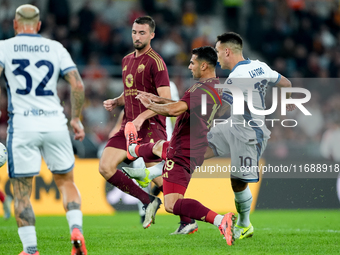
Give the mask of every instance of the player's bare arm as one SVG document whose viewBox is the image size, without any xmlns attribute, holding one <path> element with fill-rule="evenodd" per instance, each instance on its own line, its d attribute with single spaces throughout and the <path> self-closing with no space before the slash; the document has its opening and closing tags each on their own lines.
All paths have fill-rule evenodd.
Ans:
<svg viewBox="0 0 340 255">
<path fill-rule="evenodd" d="M 218 110 L 216 114 L 217 117 L 223 116 L 227 111 L 230 107 L 231 106 L 227 103 L 223 101 L 223 103 L 219 109 Z"/>
<path fill-rule="evenodd" d="M 120 96 L 113 99 L 109 99 L 104 101 L 103 104 L 104 108 L 108 111 L 112 111 L 114 109 L 118 106 L 123 106 L 125 105 L 124 92 L 120 95 Z"/>
<path fill-rule="evenodd" d="M 13 186 L 13 189 L 15 201 L 13 202 L 18 206 L 15 206 L 15 214 L 17 218 L 17 221 L 18 227 L 30 226 L 34 226 L 35 224 L 35 217 L 30 201 L 29 197 L 30 198 L 32 190 L 32 183 L 33 177 L 23 177 L 19 178 L 12 178 L 10 179 Z"/>
<path fill-rule="evenodd" d="M 144 122 L 144 121 L 158 114 L 158 113 L 155 112 L 151 110 L 146 110 L 137 116 L 137 117 L 133 122 L 137 130 L 138 132 Z M 157 92 L 160 97 L 165 98 L 171 98 L 170 86 L 162 86 L 157 88 Z"/>
<path fill-rule="evenodd" d="M 281 88 L 284 87 L 292 87 L 292 85 L 290 81 L 285 77 L 281 75 L 281 77 L 280 81 L 275 85 Z M 292 104 L 287 104 L 286 108 L 288 112 L 289 111 L 292 111 L 296 109 L 296 105 Z M 291 93 L 289 92 L 290 93 L 286 93 L 286 97 L 287 99 L 291 97 Z"/>
<path fill-rule="evenodd" d="M 147 97 L 151 100 L 156 103 L 163 104 L 165 104 L 175 102 L 177 101 L 171 99 L 158 96 L 154 95 L 154 94 L 143 91 L 136 90 L 140 94 L 142 94 Z"/>
<path fill-rule="evenodd" d="M 84 128 L 81 122 L 80 121 L 80 116 L 82 108 L 84 101 L 84 85 L 82 80 L 78 72 L 78 70 L 71 70 L 71 71 L 67 73 L 64 77 L 67 82 L 71 85 L 71 100 L 72 114 L 72 118 L 70 122 L 70 124 L 72 127 L 75 134 L 74 138 L 81 141 L 84 139 L 85 135 Z"/>
<path fill-rule="evenodd" d="M 159 104 L 152 101 L 148 98 L 141 94 L 139 94 L 136 98 L 141 101 L 142 104 L 147 108 L 153 111 L 157 114 L 158 114 L 169 117 L 176 117 L 180 115 L 185 112 L 188 108 L 188 107 L 187 103 L 183 101 L 179 101 L 166 104 Z"/>
</svg>

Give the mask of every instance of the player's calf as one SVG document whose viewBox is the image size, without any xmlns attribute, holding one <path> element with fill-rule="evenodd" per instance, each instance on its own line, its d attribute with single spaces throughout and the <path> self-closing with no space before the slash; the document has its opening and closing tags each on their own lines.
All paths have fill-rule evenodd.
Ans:
<svg viewBox="0 0 340 255">
<path fill-rule="evenodd" d="M 152 149 L 152 153 L 157 156 L 163 159 L 162 156 L 163 156 L 162 154 L 163 150 L 163 146 L 166 141 L 164 140 L 158 140 L 154 145 Z"/>
</svg>

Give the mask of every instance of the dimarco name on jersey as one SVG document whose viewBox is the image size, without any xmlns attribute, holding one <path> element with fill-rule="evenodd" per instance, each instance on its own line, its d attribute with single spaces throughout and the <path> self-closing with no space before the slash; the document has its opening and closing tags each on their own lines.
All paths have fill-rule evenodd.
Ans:
<svg viewBox="0 0 340 255">
<path fill-rule="evenodd" d="M 35 45 L 19 44 L 14 44 L 14 52 L 49 52 L 50 50 L 50 46 L 48 45 Z"/>
</svg>

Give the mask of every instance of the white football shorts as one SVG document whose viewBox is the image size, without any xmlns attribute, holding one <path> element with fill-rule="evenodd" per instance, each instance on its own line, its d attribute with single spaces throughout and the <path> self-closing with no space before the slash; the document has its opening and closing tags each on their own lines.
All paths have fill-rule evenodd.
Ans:
<svg viewBox="0 0 340 255">
<path fill-rule="evenodd" d="M 265 149 L 267 144 L 267 139 L 262 139 L 257 142 L 259 143 L 246 143 L 237 138 L 230 130 L 230 124 L 219 124 L 209 130 L 211 131 L 207 135 L 209 146 L 214 152 L 215 156 L 226 157 L 230 155 L 231 159 L 230 175 L 232 179 L 233 178 L 239 179 L 245 182 L 259 182 L 259 173 L 258 166 L 259 160 Z"/>
<path fill-rule="evenodd" d="M 8 159 L 8 173 L 10 178 L 17 177 L 31 177 L 39 174 L 41 167 L 42 156 L 43 157 L 50 171 L 55 174 L 61 174 L 69 172 L 73 169 L 75 160 L 70 137 L 68 130 L 63 131 L 43 132 L 20 132 L 8 133 L 7 141 Z"/>
</svg>

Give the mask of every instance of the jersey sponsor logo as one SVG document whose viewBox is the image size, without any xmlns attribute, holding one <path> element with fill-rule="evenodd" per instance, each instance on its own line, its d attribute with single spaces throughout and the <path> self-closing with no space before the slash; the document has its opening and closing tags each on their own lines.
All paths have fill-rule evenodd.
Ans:
<svg viewBox="0 0 340 255">
<path fill-rule="evenodd" d="M 139 65 L 137 69 L 138 73 L 140 73 L 144 71 L 145 67 L 144 63 L 143 65 L 142 63 L 141 65 Z"/>
<path fill-rule="evenodd" d="M 124 94 L 126 96 L 137 96 L 138 92 L 137 93 L 137 89 L 125 89 Z"/>
<path fill-rule="evenodd" d="M 125 82 L 126 86 L 129 88 L 133 86 L 133 80 L 134 82 L 133 75 L 132 74 L 128 74 L 126 77 Z"/>
<path fill-rule="evenodd" d="M 24 111 L 24 116 L 54 116 L 58 114 L 58 111 L 54 110 L 55 111 L 48 111 L 41 109 L 30 109 L 32 110 L 28 110 Z"/>
<path fill-rule="evenodd" d="M 127 70 L 127 65 L 125 65 L 122 71 L 123 71 L 123 72 Z"/>
</svg>

